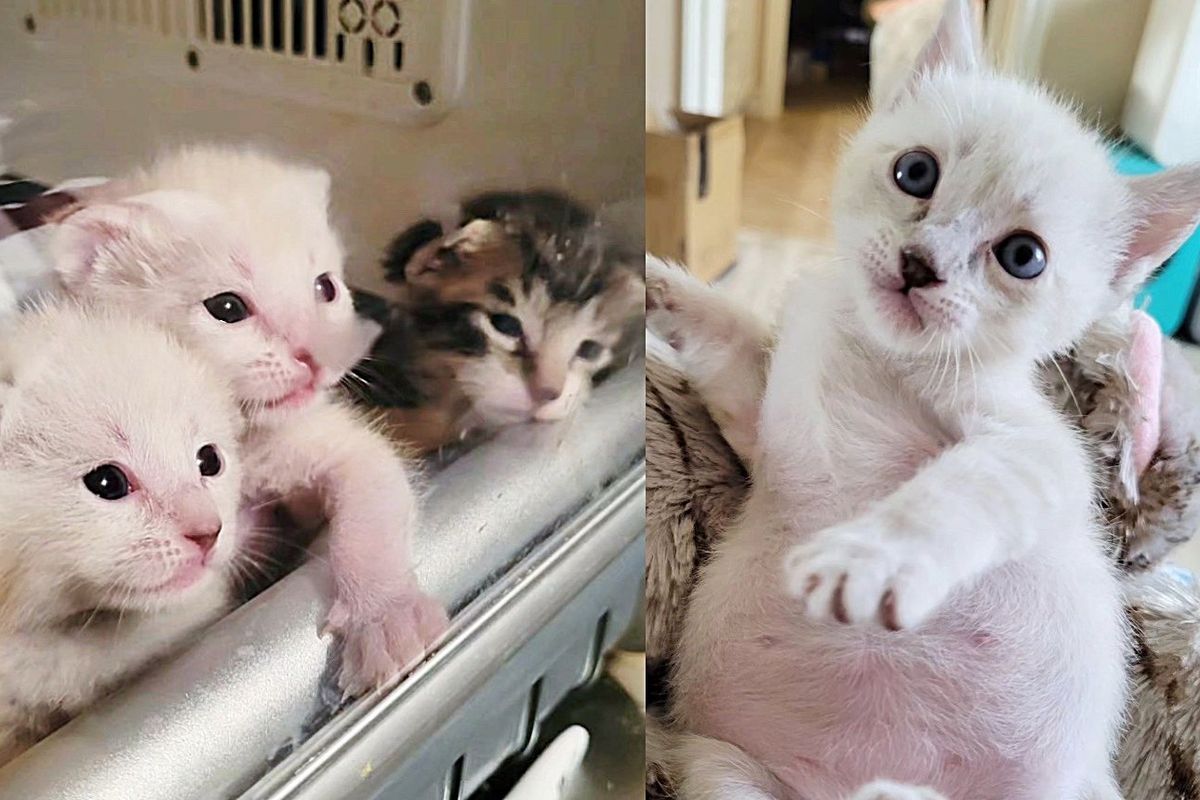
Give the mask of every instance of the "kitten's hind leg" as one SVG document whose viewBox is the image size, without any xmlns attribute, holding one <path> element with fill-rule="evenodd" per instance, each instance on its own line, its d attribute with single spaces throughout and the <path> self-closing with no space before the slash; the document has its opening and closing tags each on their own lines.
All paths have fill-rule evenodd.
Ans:
<svg viewBox="0 0 1200 800">
<path fill-rule="evenodd" d="M 670 750 L 671 770 L 676 780 L 676 800 L 785 800 L 790 797 L 787 791 L 769 771 L 739 748 L 726 742 L 692 734 L 679 735 Z"/>
<path fill-rule="evenodd" d="M 673 348 L 689 380 L 738 456 L 750 464 L 756 444 L 760 402 L 764 388 L 772 335 L 765 323 L 683 270 L 651 257 L 646 258 L 647 328 Z"/>
</svg>

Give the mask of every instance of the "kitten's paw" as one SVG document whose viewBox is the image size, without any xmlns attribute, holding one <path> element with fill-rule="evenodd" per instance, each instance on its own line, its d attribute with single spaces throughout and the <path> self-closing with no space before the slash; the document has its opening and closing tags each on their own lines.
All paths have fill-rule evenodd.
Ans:
<svg viewBox="0 0 1200 800">
<path fill-rule="evenodd" d="M 947 800 L 944 796 L 930 788 L 900 784 L 889 781 L 875 781 L 862 787 L 851 796 L 850 800 Z"/>
<path fill-rule="evenodd" d="M 355 696 L 382 685 L 396 676 L 411 670 L 448 626 L 448 618 L 443 607 L 433 598 L 413 587 L 395 595 L 384 604 L 372 603 L 368 609 L 350 600 L 339 598 L 329 611 L 323 631 L 339 635 L 343 645 L 341 670 L 338 679 L 340 687 L 347 696 Z"/>
<path fill-rule="evenodd" d="M 813 619 L 852 624 L 879 624 L 891 630 L 907 629 L 918 625 L 941 604 L 951 588 L 950 582 L 934 557 L 910 537 L 905 537 L 868 517 L 820 531 L 811 540 L 793 548 L 786 556 L 784 566 L 787 590 L 800 601 L 806 615 Z"/>
<path fill-rule="evenodd" d="M 646 327 L 675 349 L 682 350 L 686 335 L 696 324 L 688 310 L 699 300 L 703 285 L 680 267 L 671 266 L 657 259 L 647 257 L 646 262 Z"/>
</svg>

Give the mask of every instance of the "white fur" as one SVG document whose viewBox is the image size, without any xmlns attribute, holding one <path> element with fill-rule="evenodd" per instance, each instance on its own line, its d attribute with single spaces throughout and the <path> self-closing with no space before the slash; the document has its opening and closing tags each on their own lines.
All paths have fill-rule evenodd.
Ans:
<svg viewBox="0 0 1200 800">
<path fill-rule="evenodd" d="M 240 469 L 236 449 L 241 420 L 231 393 L 201 361 L 158 329 L 125 318 L 66 307 L 28 313 L 7 326 L 0 341 L 0 591 L 0 761 L 6 760 L 47 730 L 52 716 L 76 714 L 103 692 L 217 617 L 227 607 L 230 564 L 239 546 Z M 87 490 L 82 476 L 104 463 L 118 463 L 137 488 L 125 498 L 105 501 Z M 221 525 L 216 544 L 206 557 L 187 537 L 197 522 Z M 196 452 L 207 443 L 217 446 L 225 464 L 212 478 L 199 475 Z M 185 581 L 176 587 L 163 585 L 174 579 Z"/>
<path fill-rule="evenodd" d="M 761 320 L 732 303 L 717 291 L 688 276 L 681 268 L 646 256 L 647 327 L 672 347 L 685 369 L 690 384 L 700 396 L 735 453 L 747 464 L 751 463 L 756 449 L 759 411 L 772 339 L 770 332 Z"/>
<path fill-rule="evenodd" d="M 835 193 L 835 225 L 846 268 L 796 287 L 786 308 L 761 408 L 752 491 L 743 519 L 720 544 L 690 596 L 675 676 L 677 722 L 692 734 L 724 745 L 695 747 L 681 762 L 682 798 L 767 797 L 840 800 L 880 777 L 912 784 L 863 789 L 859 797 L 920 798 L 920 785 L 961 800 L 1085 800 L 1114 797 L 1111 762 L 1126 691 L 1124 617 L 1113 570 L 1101 549 L 1091 504 L 1091 474 L 1083 446 L 1042 396 L 1034 376 L 1035 361 L 1069 345 L 1095 318 L 1125 299 L 1200 217 L 1200 170 L 1186 169 L 1154 180 L 1122 180 L 1111 171 L 1101 143 L 1041 93 L 977 70 L 964 1 L 953 0 L 912 84 L 894 106 L 877 111 L 848 148 Z M 996 243 L 1018 229 L 1035 232 L 1047 245 L 1049 267 L 1032 281 L 1005 273 L 991 252 Z M 930 202 L 901 193 L 890 177 L 896 157 L 917 146 L 937 155 L 942 177 Z M 927 252 L 940 282 L 901 294 L 900 249 L 915 246 Z"/>
<path fill-rule="evenodd" d="M 136 177 L 117 184 L 133 195 L 90 206 L 68 217 L 61 226 L 58 267 L 68 291 L 141 314 L 162 324 L 208 358 L 232 383 L 250 422 L 243 448 L 247 469 L 247 504 L 255 505 L 281 497 L 288 506 L 315 498 L 330 526 L 330 554 L 337 593 L 325 627 L 346 640 L 340 684 L 354 694 L 385 682 L 420 658 L 446 624 L 445 612 L 416 585 L 408 549 L 416 519 L 416 497 L 403 461 L 386 439 L 332 399 L 329 392 L 368 348 L 378 328 L 357 318 L 344 280 L 341 245 L 328 220 L 329 177 L 323 171 L 292 165 L 253 151 L 199 147 L 170 154 Z M 203 301 L 225 292 L 235 292 L 255 313 L 231 324 L 212 317 Z M 327 275 L 337 289 L 333 301 L 325 301 L 314 287 L 320 275 Z"/>
</svg>

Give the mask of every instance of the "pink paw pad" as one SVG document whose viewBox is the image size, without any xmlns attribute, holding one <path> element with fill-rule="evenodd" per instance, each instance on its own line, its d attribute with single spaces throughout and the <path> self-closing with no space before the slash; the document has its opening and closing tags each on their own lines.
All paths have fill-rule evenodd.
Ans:
<svg viewBox="0 0 1200 800">
<path fill-rule="evenodd" d="M 448 626 L 448 618 L 442 605 L 430 597 L 414 589 L 402 593 L 382 604 L 377 602 L 368 607 L 358 606 L 340 599 L 331 608 L 326 620 L 325 630 L 336 634 L 342 639 L 343 649 L 339 685 L 347 696 L 358 695 L 385 684 L 394 678 L 409 671 L 422 659 Z"/>
</svg>

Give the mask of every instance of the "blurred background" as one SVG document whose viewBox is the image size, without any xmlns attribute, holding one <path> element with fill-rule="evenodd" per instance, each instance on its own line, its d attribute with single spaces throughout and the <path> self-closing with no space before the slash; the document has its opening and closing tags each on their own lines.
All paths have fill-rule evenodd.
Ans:
<svg viewBox="0 0 1200 800">
<path fill-rule="evenodd" d="M 858 127 L 873 98 L 884 97 L 905 77 L 939 18 L 944 0 L 649 0 L 646 7 L 647 243 L 653 253 L 683 261 L 704 279 L 715 280 L 763 314 L 774 316 L 781 289 L 799 270 L 824 268 L 830 258 L 829 198 L 842 141 Z M 1113 137 L 1113 160 L 1123 171 L 1142 172 L 1200 158 L 1200 2 L 1189 0 L 975 0 L 975 10 L 990 60 L 1000 69 L 1040 81 L 1078 105 L 1083 116 Z M 1192 321 L 1200 242 L 1192 241 L 1161 271 L 1143 299 L 1166 332 L 1194 339 L 1200 325 Z"/>
</svg>

